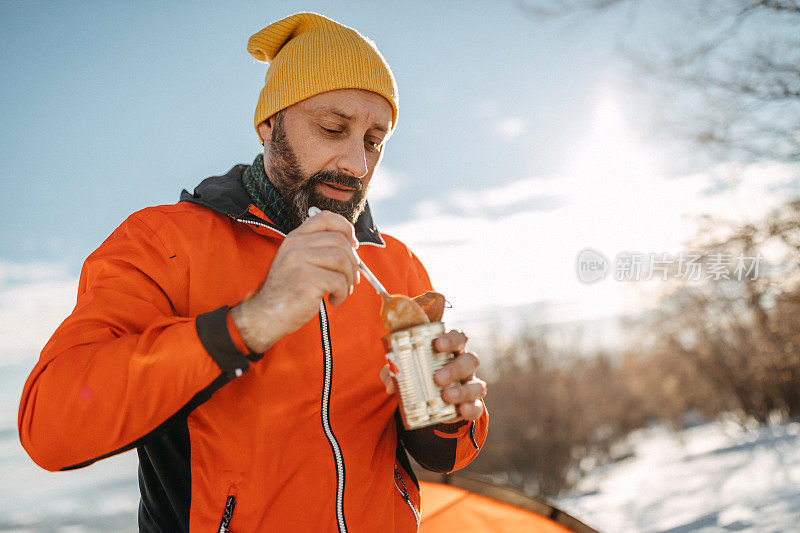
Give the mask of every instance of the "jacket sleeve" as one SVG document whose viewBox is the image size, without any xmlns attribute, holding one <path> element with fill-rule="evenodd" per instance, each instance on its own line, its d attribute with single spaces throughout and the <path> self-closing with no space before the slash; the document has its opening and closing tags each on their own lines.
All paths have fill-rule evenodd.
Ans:
<svg viewBox="0 0 800 533">
<path fill-rule="evenodd" d="M 83 467 L 95 461 L 132 448 L 147 439 L 166 431 L 222 386 L 248 369 L 248 357 L 237 347 L 242 345 L 224 307 L 195 317 L 177 316 L 172 298 L 185 298 L 185 280 L 177 281 L 185 267 L 178 266 L 184 258 L 168 249 L 140 214 L 133 214 L 85 261 L 80 278 L 76 306 L 45 346 L 23 389 L 18 419 L 21 443 L 33 460 L 43 468 L 54 471 Z"/>
<path fill-rule="evenodd" d="M 447 473 L 467 467 L 477 456 L 485 441 L 488 431 L 488 412 L 483 401 L 483 415 L 475 421 L 462 421 L 451 424 L 440 424 L 414 430 L 405 430 L 397 412 L 396 417 L 399 437 L 406 449 L 420 465 L 431 471 Z M 408 281 L 409 295 L 414 296 L 433 289 L 428 274 L 417 257 L 409 251 L 411 262 Z"/>
<path fill-rule="evenodd" d="M 436 472 L 449 473 L 464 468 L 470 464 L 477 456 L 485 441 L 488 430 L 488 413 L 484 403 L 484 410 L 481 418 L 475 421 L 463 421 L 452 424 L 441 424 L 413 430 L 406 430 L 402 425 L 398 411 L 396 418 L 398 425 L 399 437 L 405 448 L 423 468 Z"/>
</svg>

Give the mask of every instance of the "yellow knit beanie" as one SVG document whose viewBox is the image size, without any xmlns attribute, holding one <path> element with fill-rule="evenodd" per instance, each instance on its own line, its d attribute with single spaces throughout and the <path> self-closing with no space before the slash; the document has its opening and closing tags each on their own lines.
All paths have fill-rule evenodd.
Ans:
<svg viewBox="0 0 800 533">
<path fill-rule="evenodd" d="M 270 63 L 255 111 L 255 126 L 258 133 L 258 125 L 278 111 L 309 97 L 331 90 L 353 88 L 371 91 L 383 96 L 392 107 L 392 130 L 396 124 L 398 113 L 398 91 L 393 75 L 388 64 L 373 42 L 352 29 L 315 13 L 299 13 L 273 23 L 251 36 L 248 42 L 247 50 L 256 60 Z"/>
</svg>

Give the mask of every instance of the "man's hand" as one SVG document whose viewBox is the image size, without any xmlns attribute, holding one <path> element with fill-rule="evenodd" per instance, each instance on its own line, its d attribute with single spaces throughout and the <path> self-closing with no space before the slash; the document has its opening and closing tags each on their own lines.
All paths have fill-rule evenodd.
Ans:
<svg viewBox="0 0 800 533">
<path fill-rule="evenodd" d="M 230 311 L 246 345 L 254 352 L 263 353 L 280 338 L 299 329 L 319 311 L 319 301 L 329 294 L 329 304 L 340 305 L 360 280 L 354 248 L 358 245 L 353 226 L 342 216 L 325 210 L 316 216 L 307 218 L 299 227 L 287 235 L 277 252 L 264 283 L 258 291 Z"/>
<path fill-rule="evenodd" d="M 442 352 L 451 352 L 455 354 L 455 359 L 443 367 L 434 374 L 434 380 L 440 386 L 445 387 L 452 385 L 442 392 L 442 398 L 445 402 L 455 404 L 459 415 L 459 420 L 476 420 L 483 415 L 483 406 L 480 400 L 486 395 L 487 389 L 485 382 L 475 377 L 475 372 L 479 365 L 479 359 L 476 353 L 465 351 L 467 336 L 461 331 L 452 330 L 434 341 L 434 348 Z M 389 374 L 388 364 L 382 368 L 380 375 L 388 393 L 392 394 L 395 390 L 393 381 Z"/>
</svg>

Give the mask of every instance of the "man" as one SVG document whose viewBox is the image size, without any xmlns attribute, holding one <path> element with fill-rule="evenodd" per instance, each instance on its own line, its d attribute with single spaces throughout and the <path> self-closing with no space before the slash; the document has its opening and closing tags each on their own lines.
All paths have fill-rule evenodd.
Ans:
<svg viewBox="0 0 800 533">
<path fill-rule="evenodd" d="M 374 228 L 365 195 L 397 117 L 397 91 L 390 69 L 372 43 L 353 30 L 316 14 L 300 13 L 270 25 L 251 37 L 247 50 L 271 64 L 256 108 L 255 125 L 265 149 L 250 166 L 237 165 L 225 176 L 206 179 L 190 194 L 184 191 L 178 204 L 145 209 L 131 216 L 84 262 L 76 308 L 50 339 L 24 388 L 19 417 L 20 440 L 33 459 L 49 471 L 79 468 L 111 455 L 137 447 L 141 496 L 139 526 L 141 531 L 414 531 L 419 525 L 419 490 L 406 451 L 426 468 L 448 472 L 466 466 L 477 454 L 486 436 L 485 383 L 474 377 L 478 357 L 465 350 L 466 336 L 454 330 L 436 340 L 438 348 L 458 355 L 435 376 L 440 385 L 456 384 L 442 396 L 459 408 L 459 421 L 407 432 L 401 425 L 384 357 L 379 297 L 368 283 L 359 283 L 355 251 L 392 293 L 418 295 L 432 288 L 423 266 L 403 244 Z M 312 204 L 324 209 L 318 216 L 306 217 Z"/>
</svg>

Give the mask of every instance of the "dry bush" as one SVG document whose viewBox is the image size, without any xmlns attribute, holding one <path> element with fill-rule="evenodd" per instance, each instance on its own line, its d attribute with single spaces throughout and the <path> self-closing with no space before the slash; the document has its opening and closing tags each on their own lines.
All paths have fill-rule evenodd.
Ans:
<svg viewBox="0 0 800 533">
<path fill-rule="evenodd" d="M 700 283 L 681 282 L 663 296 L 656 312 L 640 317 L 628 330 L 637 337 L 638 347 L 613 357 L 603 353 L 587 356 L 548 345 L 547 334 L 530 329 L 521 332 L 508 347 L 496 346 L 492 353 L 501 354 L 495 361 L 487 399 L 492 423 L 484 451 L 470 468 L 474 472 L 505 477 L 505 481 L 531 493 L 554 495 L 572 486 L 586 470 L 620 457 L 625 452 L 618 445 L 629 432 L 656 422 L 682 428 L 688 412 L 710 419 L 725 413 L 738 413 L 743 419 L 765 423 L 777 417 L 800 421 L 800 278 L 798 262 L 800 255 L 800 201 L 789 202 L 756 224 L 729 227 L 727 231 L 708 231 L 695 244 L 706 256 L 722 250 L 730 254 L 741 252 L 749 256 L 779 241 L 789 252 L 776 263 L 763 262 L 757 279 L 708 280 Z"/>
<path fill-rule="evenodd" d="M 800 421 L 800 290 L 798 260 L 800 256 L 800 201 L 790 201 L 756 223 L 740 225 L 711 220 L 705 233 L 697 238 L 694 245 L 706 258 L 719 253 L 753 256 L 767 250 L 773 250 L 771 262 L 763 259 L 757 276 L 706 281 L 701 283 L 681 283 L 662 298 L 657 312 L 647 320 L 650 350 L 669 353 L 685 362 L 716 393 L 717 402 L 761 423 L 776 417 Z M 777 248 L 784 252 L 775 254 Z"/>
<path fill-rule="evenodd" d="M 554 349 L 540 336 L 534 336 L 528 331 L 520 334 L 495 362 L 487 405 L 491 415 L 491 430 L 483 452 L 469 469 L 474 472 L 504 477 L 504 481 L 531 493 L 553 495 L 572 486 L 585 469 L 614 459 L 614 444 L 632 430 L 641 427 L 658 415 L 657 409 L 651 407 L 668 403 L 661 400 L 643 401 L 643 397 L 653 394 L 639 376 L 658 373 L 641 357 L 634 366 L 630 358 L 614 360 L 602 353 L 589 357 Z"/>
<path fill-rule="evenodd" d="M 693 365 L 671 351 L 660 348 L 649 348 L 623 354 L 621 371 L 632 396 L 638 402 L 637 409 L 647 414 L 648 422 L 664 424 L 676 430 L 685 427 L 687 413 L 696 414 L 693 418 L 712 419 L 733 409 L 736 405 L 718 395 L 715 390 Z"/>
</svg>

